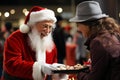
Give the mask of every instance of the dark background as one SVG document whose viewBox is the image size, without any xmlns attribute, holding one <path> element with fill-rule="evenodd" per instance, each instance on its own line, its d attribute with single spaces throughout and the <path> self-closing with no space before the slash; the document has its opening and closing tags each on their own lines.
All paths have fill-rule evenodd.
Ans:
<svg viewBox="0 0 120 80">
<path fill-rule="evenodd" d="M 49 8 L 55 11 L 56 15 L 60 15 L 60 14 L 56 12 L 56 10 L 58 7 L 62 7 L 64 11 L 62 12 L 65 13 L 65 12 L 70 14 L 72 15 L 66 18 L 68 19 L 74 15 L 75 14 L 75 10 L 77 5 L 78 4 L 83 1 L 90 1 L 92 0 L 0 0 L 0 12 L 2 12 L 2 14 L 7 11 L 12 10 L 10 9 L 14 9 L 16 10 L 16 14 L 12 15 L 11 14 L 9 18 L 4 18 L 3 16 L 1 17 L 0 15 L 0 24 L 5 21 L 13 21 L 17 23 L 21 17 L 25 17 L 22 12 L 22 9 L 26 7 L 29 10 L 32 6 L 36 6 L 36 5 Z M 120 22 L 120 0 L 93 0 L 93 1 L 97 1 L 99 2 L 102 9 L 103 13 L 105 13 L 110 16 L 114 18 L 119 22 Z"/>
<path fill-rule="evenodd" d="M 40 4 L 49 5 L 59 5 L 57 4 L 66 5 L 70 5 L 71 4 L 71 0 L 1 0 L 0 3 L 0 5 L 11 5 L 9 6 L 13 5 L 17 5 L 15 6 L 22 5 L 42 5 Z M 83 1 L 86 1 L 84 0 L 74 0 L 76 5 L 78 3 L 79 3 Z"/>
<path fill-rule="evenodd" d="M 26 6 L 39 5 L 43 5 L 48 6 L 46 5 L 51 6 L 51 5 L 54 6 L 68 6 L 75 5 L 75 6 L 79 3 L 83 1 L 91 1 L 89 0 L 0 0 L 0 6 Z M 118 21 L 119 19 L 119 13 L 120 9 L 119 4 L 120 4 L 120 0 L 92 0 L 94 1 L 98 1 L 102 7 L 103 12 L 104 12 L 113 17 L 117 19 Z"/>
</svg>

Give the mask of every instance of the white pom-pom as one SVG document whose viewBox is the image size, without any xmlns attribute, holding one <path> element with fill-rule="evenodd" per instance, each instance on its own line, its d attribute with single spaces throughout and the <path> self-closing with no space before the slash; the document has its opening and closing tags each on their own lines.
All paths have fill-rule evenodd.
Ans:
<svg viewBox="0 0 120 80">
<path fill-rule="evenodd" d="M 29 26 L 28 26 L 25 24 L 24 24 L 19 27 L 21 28 L 19 28 L 22 33 L 28 33 L 30 29 Z"/>
</svg>

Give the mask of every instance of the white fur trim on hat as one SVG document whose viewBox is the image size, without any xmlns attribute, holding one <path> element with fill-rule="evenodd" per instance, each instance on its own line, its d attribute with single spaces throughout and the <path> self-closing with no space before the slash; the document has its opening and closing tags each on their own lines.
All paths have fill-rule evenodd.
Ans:
<svg viewBox="0 0 120 80">
<path fill-rule="evenodd" d="M 46 20 L 51 20 L 55 23 L 57 21 L 55 15 L 53 11 L 48 9 L 44 9 L 44 10 L 37 11 L 35 12 L 31 12 L 29 21 L 27 22 L 31 24 L 32 23 L 33 23 Z"/>
<path fill-rule="evenodd" d="M 28 33 L 30 29 L 30 27 L 28 25 L 24 24 L 19 27 L 19 28 L 22 33 Z"/>
</svg>

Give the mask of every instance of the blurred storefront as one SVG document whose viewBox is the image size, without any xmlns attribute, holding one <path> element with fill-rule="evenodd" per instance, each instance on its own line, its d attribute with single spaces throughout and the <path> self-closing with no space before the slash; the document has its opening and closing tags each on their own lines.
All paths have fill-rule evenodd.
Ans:
<svg viewBox="0 0 120 80">
<path fill-rule="evenodd" d="M 13 22 L 13 26 L 18 26 L 24 22 L 24 18 L 26 14 L 27 14 L 29 10 L 32 6 L 36 6 L 36 5 L 44 7 L 49 8 L 55 11 L 56 15 L 62 15 L 63 18 L 68 19 L 72 17 L 73 17 L 73 16 L 75 13 L 75 9 L 77 4 L 83 1 L 86 1 L 84 0 L 1 0 L 0 7 L 0 27 L 2 24 L 3 23 L 7 21 Z M 120 0 L 94 0 L 99 2 L 101 6 L 103 11 L 110 16 L 115 18 L 116 19 L 120 22 L 120 6 L 118 6 L 120 2 Z"/>
<path fill-rule="evenodd" d="M 110 16 L 114 18 L 120 23 L 120 8 L 119 3 L 120 5 L 120 0 L 96 0 L 94 1 L 98 1 L 100 4 L 102 8 L 103 12 Z"/>
<path fill-rule="evenodd" d="M 8 21 L 13 23 L 13 26 L 18 26 L 23 23 L 24 23 L 24 18 L 27 14 L 28 13 L 30 8 L 33 6 L 40 6 L 48 8 L 54 10 L 56 15 L 61 15 L 65 18 L 68 19 L 73 16 L 73 13 L 75 9 L 75 4 L 79 3 L 77 0 L 77 2 L 74 0 L 1 0 L 0 7 L 0 27 L 3 23 Z"/>
</svg>

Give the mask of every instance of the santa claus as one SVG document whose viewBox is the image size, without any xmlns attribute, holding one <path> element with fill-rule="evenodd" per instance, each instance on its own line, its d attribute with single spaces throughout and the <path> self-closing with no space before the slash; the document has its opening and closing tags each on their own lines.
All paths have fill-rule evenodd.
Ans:
<svg viewBox="0 0 120 80">
<path fill-rule="evenodd" d="M 52 10 L 36 6 L 34 6 L 30 11 L 26 18 L 25 23 L 24 25 L 20 26 L 20 29 L 12 33 L 8 39 L 6 40 L 4 48 L 4 54 L 3 71 L 3 75 L 2 80 L 45 80 L 47 74 L 48 75 L 52 75 L 52 69 L 56 67 L 58 64 L 57 65 L 53 63 L 57 63 L 57 53 L 56 48 L 52 40 L 51 33 L 53 27 L 56 21 L 55 15 L 53 11 Z M 64 79 L 65 80 L 66 80 L 66 76 L 64 74 Z M 58 79 L 62 79 L 63 77 L 61 78 Z"/>
</svg>

